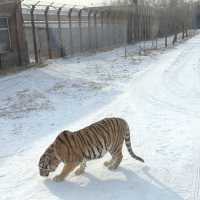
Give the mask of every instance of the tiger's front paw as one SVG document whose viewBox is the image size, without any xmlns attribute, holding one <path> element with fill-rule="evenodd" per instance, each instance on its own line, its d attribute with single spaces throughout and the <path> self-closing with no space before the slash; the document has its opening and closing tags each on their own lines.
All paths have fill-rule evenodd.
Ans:
<svg viewBox="0 0 200 200">
<path fill-rule="evenodd" d="M 64 177 L 58 175 L 56 176 L 52 179 L 56 182 L 62 182 L 64 179 Z"/>
</svg>

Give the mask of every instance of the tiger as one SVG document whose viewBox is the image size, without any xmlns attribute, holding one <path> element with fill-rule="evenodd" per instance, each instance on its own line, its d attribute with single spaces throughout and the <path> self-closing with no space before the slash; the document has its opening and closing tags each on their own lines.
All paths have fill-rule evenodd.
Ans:
<svg viewBox="0 0 200 200">
<path fill-rule="evenodd" d="M 53 180 L 57 182 L 63 181 L 67 175 L 79 166 L 79 168 L 75 172 L 76 176 L 84 173 L 86 166 L 86 162 L 92 160 L 102 158 L 108 151 L 111 156 L 111 160 L 104 162 L 104 164 L 108 169 L 113 170 L 117 168 L 121 162 L 123 157 L 122 153 L 122 149 L 124 140 L 129 153 L 133 158 L 141 162 L 144 162 L 144 160 L 133 152 L 131 145 L 129 127 L 127 123 L 124 119 L 120 118 L 111 118 L 105 118 L 86 127 L 77 131 L 73 132 L 66 130 L 62 131 L 56 138 L 54 142 L 49 146 L 40 158 L 39 163 L 39 171 L 41 176 L 48 177 L 51 172 L 54 172 L 60 163 L 63 162 L 64 166 L 60 174 L 54 177 Z"/>
</svg>

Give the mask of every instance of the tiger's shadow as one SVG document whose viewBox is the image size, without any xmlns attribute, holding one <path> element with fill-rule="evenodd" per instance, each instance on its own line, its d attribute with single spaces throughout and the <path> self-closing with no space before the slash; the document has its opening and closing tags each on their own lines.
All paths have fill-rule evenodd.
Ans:
<svg viewBox="0 0 200 200">
<path fill-rule="evenodd" d="M 119 199 L 134 200 L 132 199 L 139 200 L 151 200 L 149 199 L 158 200 L 182 200 L 184 199 L 152 176 L 149 172 L 148 167 L 144 167 L 143 170 L 144 174 L 151 180 L 149 181 L 145 180 L 130 170 L 125 168 L 119 167 L 118 172 L 122 172 L 123 175 L 125 175 L 125 180 L 114 179 L 104 180 L 99 179 L 92 175 L 93 174 L 85 173 L 83 176 L 88 179 L 87 184 L 83 185 L 79 183 L 66 181 L 59 183 L 54 182 L 51 180 L 47 180 L 44 182 L 47 187 L 52 194 L 58 197 L 58 199 L 64 200 L 67 199 L 72 200 L 76 199 L 87 200 L 94 200 L 96 199 L 101 200 Z M 113 171 L 113 177 L 115 174 Z"/>
</svg>

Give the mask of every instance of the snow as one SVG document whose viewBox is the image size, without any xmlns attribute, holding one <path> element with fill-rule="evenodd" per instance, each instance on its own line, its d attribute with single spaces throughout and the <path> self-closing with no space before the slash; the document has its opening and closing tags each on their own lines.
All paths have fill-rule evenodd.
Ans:
<svg viewBox="0 0 200 200">
<path fill-rule="evenodd" d="M 89 200 L 97 199 L 102 200 L 120 200 L 124 199 L 151 200 L 199 200 L 200 172 L 199 164 L 200 158 L 199 154 L 200 150 L 200 71 L 200 34 L 185 42 L 167 50 L 155 50 L 141 56 L 134 53 L 134 47 L 128 46 L 128 56 L 124 59 L 124 49 L 120 48 L 112 51 L 99 53 L 95 55 L 79 56 L 69 59 L 61 59 L 49 61 L 46 67 L 28 70 L 18 74 L 0 78 L 0 146 L 0 192 L 2 200 L 38 200 L 76 199 Z M 132 144 L 135 153 L 145 159 L 144 165 L 132 159 L 124 146 L 124 158 L 118 170 L 110 171 L 102 165 L 105 160 L 110 159 L 108 154 L 102 159 L 89 162 L 84 175 L 76 176 L 72 172 L 63 183 L 52 182 L 52 177 L 60 171 L 62 166 L 47 179 L 40 177 L 38 171 L 38 160 L 45 149 L 62 129 L 76 130 L 102 118 L 114 116 L 122 117 L 127 120 L 130 126 Z"/>
</svg>

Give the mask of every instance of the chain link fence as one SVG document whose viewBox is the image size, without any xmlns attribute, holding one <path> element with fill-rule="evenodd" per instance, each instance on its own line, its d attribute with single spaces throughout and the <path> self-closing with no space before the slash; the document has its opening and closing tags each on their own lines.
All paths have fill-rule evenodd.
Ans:
<svg viewBox="0 0 200 200">
<path fill-rule="evenodd" d="M 186 3 L 173 7 L 158 7 L 146 5 L 134 5 L 112 6 L 101 7 L 65 8 L 67 6 L 55 7 L 54 4 L 46 5 L 34 4 L 36 5 L 23 5 L 23 10 L 24 26 L 30 59 L 34 62 L 39 63 L 47 59 L 70 56 L 81 53 L 103 51 L 115 48 L 116 47 L 133 43 L 138 47 L 138 51 L 154 48 L 163 47 L 176 44 L 175 43 L 179 40 L 194 34 L 194 30 L 197 26 L 195 21 L 196 17 L 196 10 L 199 3 Z"/>
</svg>

